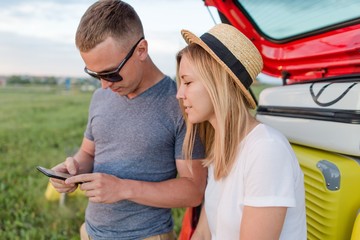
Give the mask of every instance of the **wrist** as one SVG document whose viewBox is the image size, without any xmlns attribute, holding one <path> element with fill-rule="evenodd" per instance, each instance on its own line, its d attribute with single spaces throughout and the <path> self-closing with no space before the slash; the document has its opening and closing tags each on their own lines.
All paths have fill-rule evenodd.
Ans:
<svg viewBox="0 0 360 240">
<path fill-rule="evenodd" d="M 139 182 L 134 180 L 124 179 L 122 179 L 120 180 L 124 182 L 120 184 L 122 185 L 120 186 L 126 186 L 126 188 L 121 189 L 120 194 L 122 195 L 122 199 L 127 200 L 135 200 L 137 195 L 137 193 L 140 187 Z"/>
</svg>

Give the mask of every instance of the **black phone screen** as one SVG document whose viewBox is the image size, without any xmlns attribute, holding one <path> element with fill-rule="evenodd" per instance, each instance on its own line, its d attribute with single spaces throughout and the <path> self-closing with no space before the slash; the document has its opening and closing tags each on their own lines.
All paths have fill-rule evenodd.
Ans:
<svg viewBox="0 0 360 240">
<path fill-rule="evenodd" d="M 37 166 L 37 169 L 45 175 L 51 178 L 54 178 L 64 180 L 72 176 L 72 175 L 65 173 L 54 171 L 50 169 L 45 168 L 40 166 Z"/>
</svg>

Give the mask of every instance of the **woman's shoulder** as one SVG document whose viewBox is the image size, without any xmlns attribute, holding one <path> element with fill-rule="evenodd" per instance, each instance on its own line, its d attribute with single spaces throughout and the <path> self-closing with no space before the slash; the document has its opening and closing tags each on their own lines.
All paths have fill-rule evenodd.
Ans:
<svg viewBox="0 0 360 240">
<path fill-rule="evenodd" d="M 253 128 L 247 136 L 246 139 L 248 141 L 270 140 L 279 140 L 283 141 L 288 142 L 288 141 L 284 135 L 281 132 L 274 128 L 268 125 L 261 123 L 258 124 L 258 125 Z"/>
<path fill-rule="evenodd" d="M 292 153 L 291 146 L 288 140 L 281 132 L 274 128 L 265 124 L 260 123 L 249 133 L 242 143 L 242 147 L 247 150 L 253 152 L 261 151 L 262 152 L 283 152 Z"/>
</svg>

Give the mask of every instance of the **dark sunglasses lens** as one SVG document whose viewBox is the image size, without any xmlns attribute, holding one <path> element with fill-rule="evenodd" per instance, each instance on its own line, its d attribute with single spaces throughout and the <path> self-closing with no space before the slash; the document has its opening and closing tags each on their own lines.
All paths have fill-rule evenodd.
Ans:
<svg viewBox="0 0 360 240">
<path fill-rule="evenodd" d="M 84 70 L 88 75 L 90 75 L 92 77 L 97 79 L 100 80 L 100 77 L 96 74 L 88 71 L 86 67 Z"/>
<path fill-rule="evenodd" d="M 94 78 L 98 79 L 99 81 L 100 79 L 100 78 L 97 74 L 87 73 Z"/>
<path fill-rule="evenodd" d="M 118 82 L 123 80 L 123 78 L 118 74 L 120 73 L 110 73 L 112 74 L 101 75 L 101 79 L 103 79 L 110 82 Z"/>
</svg>

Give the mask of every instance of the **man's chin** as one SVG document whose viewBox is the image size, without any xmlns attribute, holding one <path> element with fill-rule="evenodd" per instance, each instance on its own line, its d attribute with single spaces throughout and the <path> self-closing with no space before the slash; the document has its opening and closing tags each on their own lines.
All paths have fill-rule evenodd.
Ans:
<svg viewBox="0 0 360 240">
<path fill-rule="evenodd" d="M 111 91 L 121 96 L 125 96 L 129 93 L 126 91 L 124 90 L 126 89 L 120 88 L 116 89 L 113 90 L 112 88 Z"/>
</svg>

